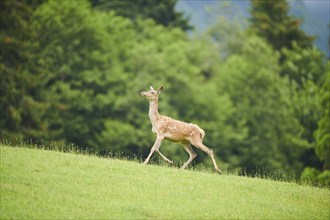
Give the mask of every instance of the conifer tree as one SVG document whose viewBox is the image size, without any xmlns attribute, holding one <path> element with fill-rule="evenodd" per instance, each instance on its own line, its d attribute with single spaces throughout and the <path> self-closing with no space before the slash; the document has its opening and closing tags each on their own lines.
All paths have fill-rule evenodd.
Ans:
<svg viewBox="0 0 330 220">
<path fill-rule="evenodd" d="M 38 101 L 35 96 L 38 86 L 37 73 L 32 74 L 28 69 L 28 63 L 32 55 L 28 49 L 31 43 L 30 41 L 33 31 L 28 29 L 28 24 L 29 20 L 32 15 L 33 9 L 27 1 L 9 0 L 0 1 L 0 24 L 1 28 L 0 37 L 1 52 L 0 61 L 0 119 L 0 138 L 5 138 L 12 139 L 17 133 L 21 137 L 33 137 L 37 136 L 37 131 L 42 128 L 40 121 L 42 109 L 45 107 Z"/>
<path fill-rule="evenodd" d="M 251 0 L 251 15 L 252 29 L 260 36 L 266 39 L 268 43 L 272 45 L 274 49 L 280 51 L 284 48 L 292 49 L 293 45 L 293 42 L 297 42 L 298 46 L 304 48 L 311 47 L 314 39 L 313 37 L 307 35 L 300 27 L 302 21 L 290 15 L 289 14 L 289 6 L 286 0 L 278 0 L 274 1 L 270 0 L 266 0 L 262 1 L 258 0 Z"/>
<path fill-rule="evenodd" d="M 109 1 L 105 0 L 91 0 L 93 7 L 97 9 L 104 10 L 113 10 L 119 15 L 128 18 L 135 22 L 139 18 L 149 18 L 154 20 L 158 24 L 160 24 L 166 27 L 177 27 L 185 31 L 193 28 L 189 23 L 188 19 L 184 17 L 182 12 L 175 12 L 175 6 L 178 0 L 134 0 L 134 2 L 125 0 L 113 0 Z"/>
</svg>

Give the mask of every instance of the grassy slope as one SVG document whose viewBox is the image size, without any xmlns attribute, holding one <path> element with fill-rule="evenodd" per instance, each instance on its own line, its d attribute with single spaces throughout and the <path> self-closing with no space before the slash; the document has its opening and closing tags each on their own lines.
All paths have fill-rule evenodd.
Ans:
<svg viewBox="0 0 330 220">
<path fill-rule="evenodd" d="M 96 157 L 49 151 L 0 146 L 1 152 L 1 204 L 0 219 L 17 218 L 75 218 L 96 219 L 105 218 L 122 219 L 126 218 L 153 219 L 201 219 L 238 218 L 245 219 L 249 218 L 268 219 L 290 218 L 297 219 L 329 219 L 330 190 L 288 183 L 242 177 L 212 174 L 139 164 L 135 162 L 109 159 L 101 159 Z"/>
</svg>

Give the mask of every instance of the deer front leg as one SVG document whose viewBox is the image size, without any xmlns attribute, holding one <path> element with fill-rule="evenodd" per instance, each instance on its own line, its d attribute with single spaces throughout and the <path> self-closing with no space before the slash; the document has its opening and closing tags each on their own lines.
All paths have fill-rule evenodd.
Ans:
<svg viewBox="0 0 330 220">
<path fill-rule="evenodd" d="M 165 138 L 162 136 L 157 135 L 157 138 L 148 156 L 144 162 L 143 164 L 147 164 L 149 161 L 151 157 L 154 152 L 154 151 L 158 151 L 159 148 L 163 139 Z"/>
</svg>

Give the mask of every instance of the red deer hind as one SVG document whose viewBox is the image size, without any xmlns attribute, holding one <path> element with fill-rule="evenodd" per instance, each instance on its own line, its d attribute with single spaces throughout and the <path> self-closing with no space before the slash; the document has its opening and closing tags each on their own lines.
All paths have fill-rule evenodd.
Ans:
<svg viewBox="0 0 330 220">
<path fill-rule="evenodd" d="M 180 169 L 185 169 L 197 155 L 193 150 L 191 146 L 192 145 L 201 150 L 205 152 L 211 157 L 214 167 L 215 171 L 221 173 L 220 169 L 217 165 L 213 151 L 213 150 L 207 147 L 202 143 L 205 132 L 201 128 L 194 124 L 188 123 L 173 119 L 167 116 L 162 115 L 158 113 L 158 96 L 163 90 L 162 86 L 156 90 L 151 86 L 149 91 L 141 92 L 141 95 L 148 99 L 150 102 L 149 111 L 149 115 L 150 121 L 152 125 L 152 132 L 156 134 L 157 138 L 148 156 L 144 162 L 144 165 L 148 163 L 152 155 L 155 151 L 167 162 L 172 164 L 173 162 L 167 158 L 161 153 L 159 149 L 162 141 L 165 139 L 169 140 L 173 142 L 180 142 L 188 153 L 189 157 L 188 161 Z"/>
</svg>

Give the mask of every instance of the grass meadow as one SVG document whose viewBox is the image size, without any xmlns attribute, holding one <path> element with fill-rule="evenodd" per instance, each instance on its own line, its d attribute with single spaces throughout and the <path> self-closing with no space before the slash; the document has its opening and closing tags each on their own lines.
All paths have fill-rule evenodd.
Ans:
<svg viewBox="0 0 330 220">
<path fill-rule="evenodd" d="M 1 198 L 0 219 L 7 219 L 330 219 L 330 190 L 326 188 L 320 188 L 307 185 L 231 175 L 221 175 L 205 172 L 186 170 L 180 170 L 175 168 L 151 165 L 144 165 L 135 161 L 101 158 L 95 156 L 27 148 L 17 148 L 0 145 L 1 153 Z"/>
</svg>

